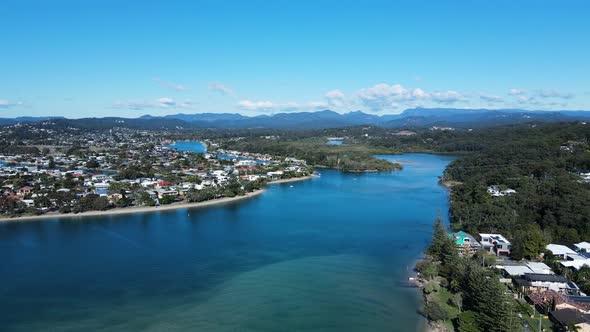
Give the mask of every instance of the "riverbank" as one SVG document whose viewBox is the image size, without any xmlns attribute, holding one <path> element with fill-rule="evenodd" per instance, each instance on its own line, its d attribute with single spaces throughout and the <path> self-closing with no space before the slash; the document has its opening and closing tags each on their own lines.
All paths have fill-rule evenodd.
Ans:
<svg viewBox="0 0 590 332">
<path fill-rule="evenodd" d="M 226 197 L 200 202 L 187 203 L 187 202 L 174 203 L 166 205 L 154 206 L 131 207 L 121 208 L 115 208 L 103 211 L 88 211 L 76 214 L 72 213 L 49 213 L 41 215 L 30 216 L 21 216 L 9 218 L 0 218 L 0 222 L 12 222 L 29 221 L 42 219 L 59 218 L 67 218 L 86 217 L 138 213 L 173 210 L 177 209 L 202 207 L 233 202 L 257 196 L 265 192 L 265 189 L 261 189 L 254 192 L 248 193 L 242 196 Z M 278 180 L 267 182 L 270 184 L 274 184 L 303 181 L 311 179 L 319 176 L 315 175 L 310 175 L 308 176 Z"/>
<path fill-rule="evenodd" d="M 297 182 L 307 180 L 314 178 L 319 177 L 319 175 L 307 175 L 309 176 L 297 177 L 285 179 L 276 180 L 268 182 L 268 184 L 277 184 L 282 183 Z"/>
<path fill-rule="evenodd" d="M 439 181 L 441 185 L 445 186 L 446 188 L 451 189 L 455 186 L 463 184 L 462 183 L 462 182 L 450 180 L 442 180 L 440 181 Z"/>
<path fill-rule="evenodd" d="M 265 192 L 265 189 L 261 189 L 256 191 L 248 193 L 242 196 L 226 197 L 201 202 L 185 203 L 187 202 L 173 203 L 168 205 L 154 206 L 131 207 L 123 208 L 118 208 L 102 211 L 88 211 L 76 214 L 72 213 L 51 213 L 35 216 L 22 216 L 11 218 L 0 218 L 0 222 L 16 222 L 55 218 L 72 218 L 97 216 L 116 215 L 151 212 L 162 211 L 166 211 L 178 209 L 203 207 L 208 206 L 233 202 L 250 198 L 257 196 Z"/>
</svg>

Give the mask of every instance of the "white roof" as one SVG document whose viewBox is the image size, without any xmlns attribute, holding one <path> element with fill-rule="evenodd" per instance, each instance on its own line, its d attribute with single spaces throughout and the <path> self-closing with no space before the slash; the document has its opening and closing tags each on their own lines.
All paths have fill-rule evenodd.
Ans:
<svg viewBox="0 0 590 332">
<path fill-rule="evenodd" d="M 546 247 L 547 250 L 551 251 L 553 255 L 566 255 L 575 254 L 575 251 L 574 251 L 566 246 L 562 245 L 554 244 L 548 244 Z"/>
<path fill-rule="evenodd" d="M 503 267 L 503 269 L 508 275 L 515 276 L 519 275 L 517 276 L 523 275 L 526 273 L 533 273 L 530 268 L 524 265 L 516 265 L 512 266 L 507 266 Z"/>
<path fill-rule="evenodd" d="M 590 260 L 582 261 L 584 260 L 577 260 L 573 261 L 564 261 L 560 262 L 561 265 L 565 267 L 572 267 L 577 270 L 578 270 L 584 266 L 585 265 L 590 266 Z"/>
<path fill-rule="evenodd" d="M 585 249 L 586 251 L 590 251 L 590 243 L 586 242 L 581 242 L 573 245 L 579 250 Z"/>
<path fill-rule="evenodd" d="M 532 270 L 533 273 L 542 274 L 553 274 L 553 272 L 549 266 L 543 263 L 539 262 L 529 262 L 528 264 L 527 262 L 527 267 Z"/>
<path fill-rule="evenodd" d="M 500 242 L 504 241 L 502 242 L 504 243 L 511 244 L 503 235 L 499 234 L 481 233 L 479 235 L 482 239 L 485 238 L 495 238 L 501 240 Z"/>
<path fill-rule="evenodd" d="M 576 253 L 572 254 L 568 254 L 567 256 L 568 260 L 575 261 L 586 261 L 589 259 L 585 257 Z"/>
<path fill-rule="evenodd" d="M 537 262 L 530 262 L 525 265 L 512 265 L 501 267 L 507 274 L 514 276 L 519 275 L 524 275 L 525 273 L 548 274 L 554 274 L 550 267 L 543 263 Z"/>
</svg>

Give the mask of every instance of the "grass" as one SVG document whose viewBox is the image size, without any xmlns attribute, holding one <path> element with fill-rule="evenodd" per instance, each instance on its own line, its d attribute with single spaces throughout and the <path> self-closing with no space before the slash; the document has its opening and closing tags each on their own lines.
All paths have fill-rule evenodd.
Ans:
<svg viewBox="0 0 590 332">
<path fill-rule="evenodd" d="M 539 317 L 539 313 L 535 310 L 527 303 L 519 300 L 515 300 L 516 304 L 516 308 L 521 315 L 524 320 L 526 321 L 529 326 L 530 331 L 539 332 L 538 327 L 539 322 L 538 321 Z M 547 316 L 543 315 L 541 321 L 541 327 L 546 331 L 553 331 L 553 323 L 549 320 Z M 532 319 L 531 317 L 534 313 L 534 317 Z"/>
</svg>

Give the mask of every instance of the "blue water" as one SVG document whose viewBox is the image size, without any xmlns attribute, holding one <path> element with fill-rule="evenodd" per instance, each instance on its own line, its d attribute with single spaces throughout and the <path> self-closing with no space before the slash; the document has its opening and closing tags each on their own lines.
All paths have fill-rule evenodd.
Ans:
<svg viewBox="0 0 590 332">
<path fill-rule="evenodd" d="M 407 161 L 403 171 L 384 174 L 347 174 L 321 169 L 321 177 L 307 181 L 273 185 L 263 194 L 248 200 L 210 207 L 125 215 L 23 222 L 0 223 L 0 331 L 187 331 L 414 331 L 421 321 L 416 312 L 420 302 L 416 290 L 400 286 L 413 262 L 427 244 L 438 209 L 445 215 L 448 208 L 447 193 L 436 181 L 451 157 L 416 154 L 383 158 Z"/>
<path fill-rule="evenodd" d="M 344 141 L 340 140 L 330 140 L 325 144 L 330 145 L 338 146 L 343 145 L 344 145 Z"/>
<path fill-rule="evenodd" d="M 167 147 L 175 149 L 179 151 L 185 151 L 199 153 L 206 153 L 207 151 L 207 146 L 203 143 L 199 142 L 183 141 L 179 141 L 172 144 L 167 146 Z"/>
</svg>

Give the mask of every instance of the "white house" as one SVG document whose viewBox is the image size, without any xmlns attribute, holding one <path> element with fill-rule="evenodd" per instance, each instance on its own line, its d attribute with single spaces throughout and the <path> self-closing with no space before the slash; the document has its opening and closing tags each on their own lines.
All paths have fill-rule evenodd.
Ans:
<svg viewBox="0 0 590 332">
<path fill-rule="evenodd" d="M 487 234 L 481 233 L 483 234 L 479 234 L 480 238 L 480 242 L 484 250 L 485 250 L 498 256 L 502 256 L 502 255 L 506 256 L 510 255 L 511 244 L 505 237 L 500 234 Z"/>
<path fill-rule="evenodd" d="M 514 276 L 522 276 L 527 273 L 542 274 L 555 274 L 550 267 L 543 263 L 537 262 L 530 262 L 523 265 L 510 265 L 502 267 L 502 269 L 505 275 Z"/>
<path fill-rule="evenodd" d="M 586 242 L 579 242 L 581 243 L 574 244 L 574 248 L 575 247 L 577 251 L 588 252 L 590 252 L 590 243 Z"/>
<path fill-rule="evenodd" d="M 546 247 L 547 250 L 551 252 L 554 256 L 558 257 L 563 260 L 567 259 L 568 254 L 569 255 L 576 255 L 576 252 L 568 247 L 563 245 L 555 244 L 548 244 Z"/>
<path fill-rule="evenodd" d="M 491 196 L 496 197 L 509 196 L 517 193 L 517 191 L 513 189 L 508 188 L 504 190 L 500 190 L 498 187 L 498 186 L 493 185 L 488 187 L 487 191 Z"/>
</svg>

